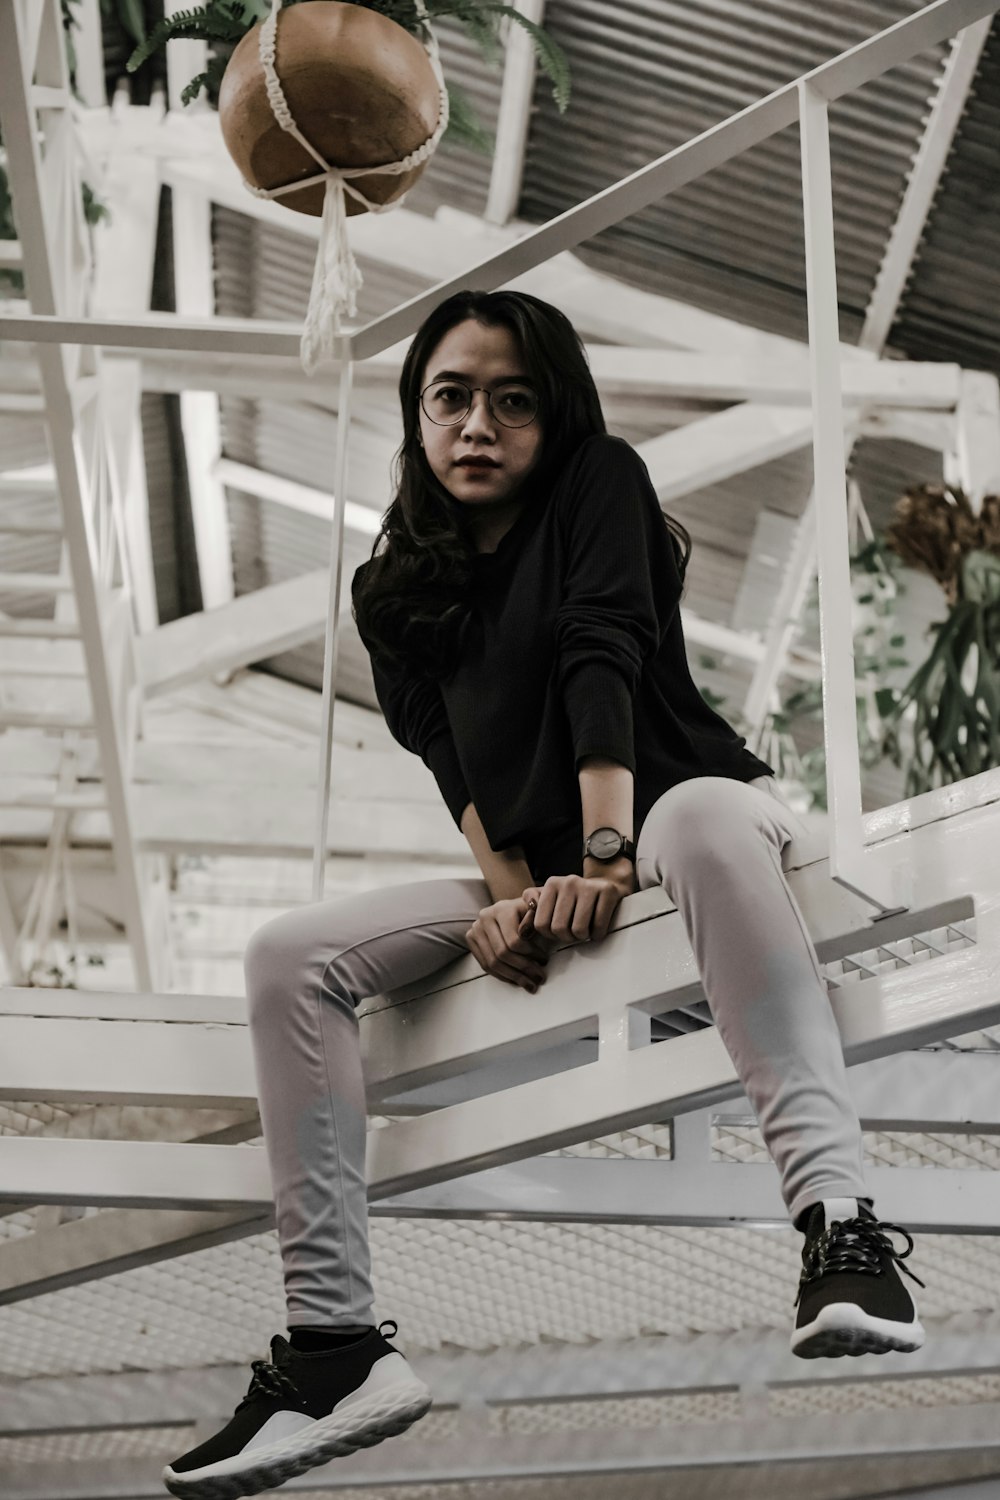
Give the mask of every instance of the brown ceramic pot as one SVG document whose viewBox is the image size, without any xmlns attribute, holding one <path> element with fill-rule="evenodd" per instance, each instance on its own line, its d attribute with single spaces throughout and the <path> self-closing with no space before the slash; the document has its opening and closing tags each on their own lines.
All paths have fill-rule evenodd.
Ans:
<svg viewBox="0 0 1000 1500">
<path fill-rule="evenodd" d="M 424 47 L 412 34 L 382 14 L 342 0 L 308 0 L 281 10 L 277 25 L 276 70 L 293 119 L 301 132 L 332 166 L 357 167 L 394 162 L 420 146 L 435 130 L 439 109 L 438 83 Z M 224 142 L 246 181 L 271 189 L 313 175 L 321 168 L 293 136 L 279 127 L 268 101 L 259 51 L 261 23 L 256 23 L 237 45 L 227 66 L 220 90 L 218 109 Z M 372 201 L 382 203 L 398 197 L 421 175 L 422 165 L 405 174 L 361 176 L 350 181 Z M 296 211 L 318 216 L 323 211 L 323 182 L 274 200 Z M 366 211 L 349 193 L 345 200 L 349 216 Z"/>
</svg>

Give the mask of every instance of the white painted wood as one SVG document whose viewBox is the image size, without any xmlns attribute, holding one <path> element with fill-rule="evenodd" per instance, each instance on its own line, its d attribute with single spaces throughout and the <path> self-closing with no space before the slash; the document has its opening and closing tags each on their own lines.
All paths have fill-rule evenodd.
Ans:
<svg viewBox="0 0 1000 1500">
<path fill-rule="evenodd" d="M 708 1332 L 677 1338 L 653 1335 L 626 1339 L 602 1339 L 590 1344 L 537 1343 L 529 1347 L 421 1352 L 418 1369 L 440 1405 L 523 1403 L 728 1390 L 756 1379 L 764 1385 L 791 1384 L 832 1389 L 865 1377 L 961 1377 L 964 1372 L 987 1372 L 1000 1363 L 1000 1331 L 996 1315 L 985 1314 L 980 1332 L 964 1327 L 962 1318 L 923 1320 L 929 1337 L 918 1352 L 804 1363 L 790 1354 L 785 1329 L 749 1328 L 726 1333 Z M 244 1364 L 32 1378 L 5 1392 L 4 1430 L 13 1434 L 189 1422 L 227 1418 L 247 1387 Z"/>
<path fill-rule="evenodd" d="M 331 757 L 334 740 L 334 724 L 344 550 L 344 540 L 353 382 L 353 364 L 349 362 L 342 366 L 339 391 L 334 477 L 334 507 L 323 659 L 322 696 L 312 875 L 312 895 L 314 902 L 323 899 L 332 769 Z"/>
<path fill-rule="evenodd" d="M 984 496 L 1000 494 L 1000 382 L 995 375 L 985 371 L 962 371 L 961 392 L 957 410 L 956 431 L 957 449 L 953 464 L 946 465 L 947 477 L 961 485 L 967 494 L 975 512 L 979 514 Z"/>
<path fill-rule="evenodd" d="M 303 858 L 312 856 L 315 838 L 315 787 L 296 787 L 283 780 L 277 784 L 245 783 L 243 803 L 222 795 L 218 782 L 196 785 L 135 784 L 130 795 L 137 849 L 147 853 Z M 439 803 L 349 799 L 338 794 L 331 803 L 327 849 L 334 855 L 407 857 L 422 859 L 425 872 L 437 862 L 469 862 L 469 846 Z M 0 813 L 0 841 L 46 842 L 48 822 L 43 813 L 7 811 Z M 79 813 L 74 820 L 74 837 L 89 844 L 106 844 L 110 836 L 109 819 L 101 813 Z"/>
<path fill-rule="evenodd" d="M 287 791 L 316 785 L 316 757 L 314 751 L 303 745 L 241 739 L 194 740 L 191 727 L 178 725 L 180 732 L 171 738 L 142 740 L 136 745 L 133 766 L 134 781 L 156 785 L 201 785 L 209 783 L 219 786 L 276 784 Z M 440 807 L 440 793 L 431 772 L 414 756 L 394 745 L 384 750 L 373 736 L 373 743 L 348 744 L 349 729 L 346 725 L 337 743 L 336 790 L 344 798 L 380 801 L 414 801 Z M 0 777 L 53 777 L 58 767 L 58 747 L 39 735 L 0 738 Z M 81 779 L 99 778 L 99 758 L 93 745 L 82 744 L 77 754 Z M 344 712 L 357 707 L 344 703 Z"/>
<path fill-rule="evenodd" d="M 684 1162 L 545 1157 L 475 1173 L 445 1183 L 380 1199 L 373 1213 L 402 1217 L 487 1219 L 501 1212 L 505 1218 L 548 1222 L 650 1224 L 724 1229 L 739 1224 L 788 1224 L 777 1171 L 771 1163 L 742 1164 L 710 1162 L 706 1150 L 703 1161 Z M 1000 1184 L 979 1170 L 868 1166 L 864 1179 L 883 1222 L 901 1224 L 914 1233 L 1000 1235 Z M 128 1182 L 140 1191 L 149 1184 L 136 1146 L 131 1172 L 116 1181 L 115 1192 L 123 1194 Z M 67 1160 L 52 1182 L 65 1193 L 79 1193 L 80 1185 L 67 1151 Z M 164 1171 L 160 1179 L 166 1203 L 173 1204 L 174 1176 Z M 101 1192 L 106 1167 L 98 1165 L 92 1191 Z M 196 1163 L 192 1155 L 187 1188 L 191 1192 Z M 678 1117 L 674 1128 L 697 1118 L 697 1114 Z M 4 1178 L 3 1145 L 0 1141 L 0 1182 Z M 26 1166 L 14 1175 L 17 1182 L 30 1172 Z M 22 1160 L 31 1154 L 26 1146 L 20 1153 Z"/>
<path fill-rule="evenodd" d="M 181 420 L 202 599 L 206 611 L 230 603 L 234 597 L 234 573 L 226 493 L 213 470 L 222 448 L 220 405 L 216 393 L 187 391 L 181 394 Z M 182 316 L 212 319 L 215 309 L 211 230 L 211 206 L 203 197 L 183 189 L 173 190 L 172 223 L 177 313 Z"/>
<path fill-rule="evenodd" d="M 801 81 L 799 88 L 806 268 L 813 398 L 813 438 L 823 677 L 824 725 L 830 829 L 830 868 L 833 878 L 871 903 L 882 914 L 910 903 L 905 871 L 898 871 L 899 885 L 887 886 L 864 851 L 861 818 L 861 798 L 844 458 L 846 442 L 840 387 L 838 308 L 828 116 L 824 98 L 812 85 Z"/>
<path fill-rule="evenodd" d="M 97 352 L 38 346 L 37 355 L 46 405 L 49 437 L 79 628 L 58 617 L 42 635 L 78 633 L 83 641 L 127 934 L 141 986 L 152 987 L 157 966 L 144 926 L 142 878 L 131 833 L 127 786 L 128 732 L 135 718 L 128 691 L 127 652 L 109 658 L 104 626 L 114 622 L 112 544 L 115 519 L 109 516 L 110 497 L 102 491 L 106 479 L 87 441 L 88 424 L 99 422 L 95 407 L 84 413 L 74 405 L 78 381 L 100 370 Z M 75 139 L 69 109 L 58 105 L 54 94 L 67 90 L 66 64 L 61 11 L 55 0 L 45 0 L 35 74 L 26 68 L 18 13 L 9 7 L 0 8 L 0 108 L 9 176 L 18 207 L 18 226 L 26 258 L 25 273 L 32 309 L 44 315 L 82 315 L 91 272 L 90 243 L 82 215 Z M 46 99 L 45 156 L 40 152 L 35 119 L 39 87 L 56 91 Z M 55 814 L 57 826 L 66 814 Z"/>
<path fill-rule="evenodd" d="M 589 343 L 586 354 L 601 396 L 660 396 L 719 402 L 758 400 L 771 405 L 808 405 L 811 399 L 808 365 L 803 357 L 780 359 Z M 297 397 L 323 403 L 333 399 L 320 389 L 295 360 L 274 356 L 189 355 L 168 350 L 144 351 L 142 383 L 145 390 L 176 392 L 189 389 L 208 389 L 224 394 Z M 844 406 L 884 403 L 895 411 L 952 412 L 958 400 L 959 368 L 942 362 L 860 361 L 841 351 Z M 393 389 L 398 382 L 402 359 L 391 350 L 356 366 L 355 387 L 360 391 Z"/>
<path fill-rule="evenodd" d="M 163 118 L 162 102 L 112 110 L 112 131 L 100 164 L 101 198 L 110 213 L 94 227 L 95 272 L 92 310 L 96 315 L 121 318 L 147 313 L 150 308 L 157 227 L 160 180 L 157 161 L 149 159 L 141 149 L 142 128 L 137 128 L 136 115 L 148 115 L 151 129 Z"/>
<path fill-rule="evenodd" d="M 72 592 L 72 581 L 63 575 L 48 573 L 16 572 L 18 573 L 0 573 L 0 593 L 13 594 L 31 594 L 46 593 L 51 594 Z"/>
<path fill-rule="evenodd" d="M 389 1193 L 424 1185 L 740 1095 L 733 1068 L 714 1029 L 631 1050 L 613 1044 L 631 1007 L 645 1014 L 661 1013 L 700 994 L 693 956 L 679 920 L 662 890 L 654 887 L 625 899 L 607 941 L 596 950 L 573 945 L 552 955 L 543 1004 L 484 974 L 470 954 L 423 982 L 364 1002 L 361 1029 L 370 1102 L 509 1056 L 600 1031 L 603 1040 L 597 1062 L 377 1130 L 370 1141 L 369 1180 Z M 824 961 L 951 920 L 976 906 L 976 944 L 833 990 L 831 1000 L 850 1060 L 858 1062 L 993 1024 L 1000 1018 L 1000 1000 L 993 977 L 1000 941 L 994 853 L 1000 811 L 1000 771 L 977 778 L 994 800 L 889 837 L 870 851 L 886 871 L 914 863 L 915 909 L 870 926 L 863 901 L 830 881 L 827 862 L 819 858 L 789 870 L 789 880 Z M 195 1021 L 164 1027 L 155 1021 L 69 1020 L 13 1014 L 0 1018 L 0 1097 L 121 1099 L 229 1107 L 252 1097 L 252 1071 L 245 1028 Z M 947 801 L 940 796 L 916 811 L 919 818 Z"/>
<path fill-rule="evenodd" d="M 598 1426 L 546 1434 L 484 1431 L 483 1415 L 472 1402 L 467 1411 L 450 1414 L 447 1437 L 401 1444 L 382 1443 L 285 1481 L 286 1492 L 334 1492 L 422 1485 L 428 1489 L 464 1486 L 469 1493 L 489 1482 L 540 1489 L 548 1479 L 556 1482 L 600 1475 L 626 1477 L 626 1486 L 635 1493 L 642 1478 L 667 1492 L 679 1490 L 674 1475 L 687 1485 L 689 1470 L 724 1477 L 753 1466 L 779 1467 L 793 1462 L 842 1463 L 849 1459 L 866 1459 L 866 1476 L 876 1472 L 871 1463 L 878 1457 L 974 1456 L 1000 1449 L 1000 1403 L 985 1403 L 838 1413 L 835 1420 L 825 1411 L 792 1417 L 682 1423 L 638 1428 Z M 0 1469 L 4 1500 L 162 1500 L 161 1459 L 113 1458 L 29 1463 Z M 977 1485 L 971 1500 L 989 1498 L 989 1489 Z M 953 1500 L 964 1500 L 959 1488 Z"/>
<path fill-rule="evenodd" d="M 309 642 L 322 634 L 329 584 L 328 570 L 320 569 L 282 583 L 270 585 L 208 610 L 171 621 L 138 638 L 137 645 L 142 681 L 146 697 L 168 692 L 199 679 L 233 671 Z"/>
<path fill-rule="evenodd" d="M 665 505 L 685 495 L 808 445 L 813 421 L 808 409 L 788 409 L 744 403 L 712 416 L 702 418 L 679 429 L 635 445 L 648 467 L 660 501 Z"/>
<path fill-rule="evenodd" d="M 503 225 L 516 213 L 521 188 L 536 69 L 535 50 L 524 28 L 516 24 L 509 24 L 503 80 L 495 136 L 495 147 L 487 203 L 484 216 L 489 223 Z M 515 0 L 516 8 L 537 24 L 543 23 L 544 0 Z"/>
<path fill-rule="evenodd" d="M 214 465 L 214 473 L 221 482 L 245 492 L 333 523 L 335 511 L 335 499 L 332 493 L 279 476 L 227 458 L 221 458 Z M 345 505 L 345 527 L 367 538 L 373 538 L 379 534 L 380 518 L 371 507 L 348 499 Z"/>
</svg>

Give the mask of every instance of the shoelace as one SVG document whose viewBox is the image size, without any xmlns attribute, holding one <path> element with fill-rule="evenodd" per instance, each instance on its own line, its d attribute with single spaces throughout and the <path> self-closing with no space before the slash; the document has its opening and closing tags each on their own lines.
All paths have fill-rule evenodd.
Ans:
<svg viewBox="0 0 1000 1500">
<path fill-rule="evenodd" d="M 887 1257 L 898 1265 L 900 1270 L 921 1287 L 925 1285 L 903 1262 L 914 1250 L 913 1237 L 902 1227 L 865 1218 L 857 1217 L 836 1221 L 813 1240 L 808 1242 L 803 1253 L 803 1267 L 796 1298 L 797 1304 L 806 1285 L 824 1275 L 846 1272 L 876 1275 L 882 1274 L 882 1259 Z M 900 1253 L 888 1237 L 888 1232 L 900 1233 L 906 1241 L 907 1248 Z"/>
<path fill-rule="evenodd" d="M 287 1397 L 300 1407 L 304 1400 L 294 1381 L 279 1365 L 269 1360 L 260 1359 L 251 1362 L 252 1378 L 246 1394 L 239 1404 L 237 1410 L 262 1397 Z M 398 1333 L 398 1324 L 390 1319 L 378 1325 L 378 1333 L 382 1333 L 383 1327 L 391 1327 L 390 1339 Z M 290 1347 L 282 1340 L 278 1345 L 279 1353 Z"/>
</svg>

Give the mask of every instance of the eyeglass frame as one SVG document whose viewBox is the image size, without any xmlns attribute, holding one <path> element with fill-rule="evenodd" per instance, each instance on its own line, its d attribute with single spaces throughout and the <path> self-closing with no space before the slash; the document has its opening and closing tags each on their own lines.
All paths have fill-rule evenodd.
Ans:
<svg viewBox="0 0 1000 1500">
<path fill-rule="evenodd" d="M 519 430 L 532 424 L 538 417 L 541 403 L 537 393 L 527 381 L 503 381 L 496 389 L 502 389 L 508 386 L 520 386 L 533 394 L 539 405 L 527 422 L 512 425 L 503 421 L 494 410 L 492 403 L 493 392 L 487 387 L 470 387 L 463 381 L 456 379 L 439 379 L 429 383 L 418 395 L 418 405 L 432 425 L 441 426 L 455 426 L 464 421 L 472 411 L 474 395 L 479 392 L 486 394 L 488 409 L 492 419 L 509 430 Z M 469 392 L 469 403 L 465 411 L 450 422 L 437 422 L 427 411 L 423 403 L 423 398 L 427 391 L 438 385 L 460 386 Z"/>
</svg>

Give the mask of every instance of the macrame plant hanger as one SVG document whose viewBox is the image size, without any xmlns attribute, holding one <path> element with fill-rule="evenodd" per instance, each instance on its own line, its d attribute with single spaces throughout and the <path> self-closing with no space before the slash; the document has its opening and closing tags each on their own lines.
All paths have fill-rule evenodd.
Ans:
<svg viewBox="0 0 1000 1500">
<path fill-rule="evenodd" d="M 313 176 L 268 190 L 243 181 L 248 190 L 257 198 L 274 199 L 325 180 L 324 202 L 317 256 L 301 344 L 301 358 L 304 369 L 311 375 L 323 358 L 333 356 L 334 336 L 341 331 L 342 316 L 356 316 L 356 296 L 363 279 L 349 244 L 345 192 L 364 205 L 370 213 L 384 213 L 404 203 L 406 193 L 387 203 L 370 202 L 350 179 L 377 174 L 401 175 L 426 162 L 435 151 L 448 125 L 449 101 L 438 49 L 424 0 L 414 0 L 423 31 L 423 40 L 439 89 L 439 113 L 436 128 L 423 144 L 400 160 L 382 165 L 344 168 L 329 164 L 298 128 L 292 116 L 276 70 L 277 21 L 283 0 L 276 0 L 263 23 L 260 34 L 260 56 L 269 104 L 280 127 L 292 135 L 322 168 Z"/>
</svg>

